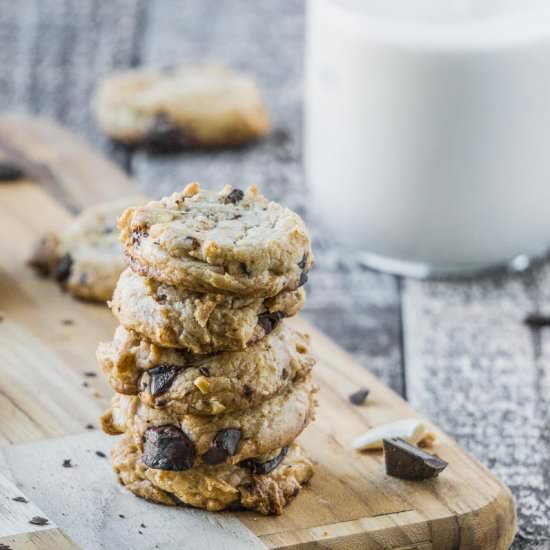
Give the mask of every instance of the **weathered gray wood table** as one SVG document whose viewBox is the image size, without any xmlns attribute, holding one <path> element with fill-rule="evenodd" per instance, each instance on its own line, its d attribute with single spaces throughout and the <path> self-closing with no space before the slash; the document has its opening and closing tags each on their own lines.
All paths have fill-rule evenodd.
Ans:
<svg viewBox="0 0 550 550">
<path fill-rule="evenodd" d="M 524 275 L 504 275 L 465 283 L 408 281 L 370 271 L 356 258 L 340 252 L 308 206 L 308 195 L 301 171 L 301 122 L 303 30 L 303 6 L 301 0 L 106 0 L 28 0 L 22 1 L 0 0 L 0 107 L 4 110 L 33 112 L 54 117 L 105 150 L 128 169 L 150 195 L 161 196 L 194 179 L 214 188 L 226 182 L 242 185 L 258 182 L 266 194 L 304 213 L 315 235 L 317 266 L 309 284 L 308 317 L 400 393 L 439 424 L 511 486 L 520 511 L 520 531 L 514 548 L 550 548 L 550 329 L 532 330 L 521 322 L 529 311 L 550 311 L 550 265 L 543 265 Z M 145 63 L 158 65 L 207 59 L 218 60 L 255 72 L 264 90 L 274 119 L 275 132 L 261 144 L 238 151 L 209 153 L 198 152 L 157 159 L 113 149 L 95 128 L 89 105 L 97 78 L 115 68 Z"/>
</svg>

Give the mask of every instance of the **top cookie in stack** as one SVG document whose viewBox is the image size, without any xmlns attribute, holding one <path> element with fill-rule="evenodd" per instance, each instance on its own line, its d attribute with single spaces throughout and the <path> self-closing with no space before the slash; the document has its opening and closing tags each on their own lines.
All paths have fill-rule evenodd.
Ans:
<svg viewBox="0 0 550 550">
<path fill-rule="evenodd" d="M 180 192 L 159 201 L 127 209 L 119 220 L 120 235 L 130 267 L 121 275 L 111 303 L 112 311 L 121 323 L 112 342 L 100 344 L 97 357 L 117 394 L 101 421 L 106 432 L 126 435 L 113 454 L 114 466 L 122 483 L 139 496 L 167 504 L 184 503 L 212 510 L 234 507 L 251 508 L 263 513 L 279 513 L 312 475 L 312 465 L 294 441 L 314 416 L 316 390 L 309 375 L 314 362 L 309 352 L 309 338 L 280 323 L 283 318 L 296 314 L 304 305 L 303 287 L 313 260 L 308 233 L 299 215 L 264 198 L 254 186 L 244 192 L 227 186 L 219 193 L 204 191 L 194 182 Z"/>
</svg>

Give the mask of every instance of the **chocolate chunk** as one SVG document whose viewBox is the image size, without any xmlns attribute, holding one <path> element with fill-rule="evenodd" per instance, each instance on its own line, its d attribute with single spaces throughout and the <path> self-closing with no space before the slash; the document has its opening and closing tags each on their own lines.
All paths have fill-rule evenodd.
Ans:
<svg viewBox="0 0 550 550">
<path fill-rule="evenodd" d="M 279 311 L 274 312 L 269 312 L 261 313 L 258 317 L 258 323 L 264 331 L 265 335 L 267 335 L 273 331 L 278 324 L 281 319 L 285 316 L 283 312 Z"/>
<path fill-rule="evenodd" d="M 244 193 L 242 190 L 235 188 L 225 197 L 224 201 L 226 204 L 231 203 L 235 205 L 239 202 L 244 198 Z"/>
<path fill-rule="evenodd" d="M 9 181 L 15 181 L 23 179 L 25 175 L 22 169 L 16 164 L 12 162 L 6 161 L 0 161 L 0 181 L 4 182 Z"/>
<path fill-rule="evenodd" d="M 525 317 L 524 322 L 527 325 L 534 328 L 549 327 L 550 325 L 550 315 L 545 315 L 538 313 L 531 313 Z"/>
<path fill-rule="evenodd" d="M 166 115 L 157 115 L 144 131 L 143 144 L 146 149 L 153 153 L 170 153 L 178 150 L 196 145 L 196 141 L 190 132 L 172 122 Z"/>
<path fill-rule="evenodd" d="M 250 398 L 252 396 L 253 392 L 252 388 L 247 384 L 243 384 L 243 394 L 246 398 Z"/>
<path fill-rule="evenodd" d="M 74 466 L 71 461 L 71 459 L 64 459 L 62 465 L 65 468 L 70 468 L 74 467 Z"/>
<path fill-rule="evenodd" d="M 209 449 L 202 457 L 205 462 L 210 465 L 214 465 L 224 462 L 229 456 L 233 456 L 237 452 L 241 437 L 241 431 L 237 428 L 226 428 L 218 432 L 214 438 Z"/>
<path fill-rule="evenodd" d="M 281 374 L 281 378 L 284 380 L 286 380 L 288 376 L 288 372 L 286 368 L 283 368 Z"/>
<path fill-rule="evenodd" d="M 302 272 L 300 276 L 300 277 L 297 288 L 299 288 L 307 283 L 308 279 L 308 276 L 306 272 Z"/>
<path fill-rule="evenodd" d="M 193 443 L 186 434 L 176 427 L 171 425 L 165 425 L 146 429 L 144 436 L 144 447 L 142 460 L 149 468 L 174 471 L 180 471 L 192 468 L 196 453 L 195 448 Z"/>
<path fill-rule="evenodd" d="M 49 520 L 46 518 L 39 516 L 33 516 L 29 521 L 29 523 L 36 525 L 45 525 L 49 523 Z"/>
<path fill-rule="evenodd" d="M 196 249 L 200 247 L 200 242 L 194 237 L 190 236 L 186 236 L 184 239 L 184 244 L 186 248 L 192 249 Z"/>
<path fill-rule="evenodd" d="M 153 397 L 160 395 L 167 391 L 173 382 L 179 372 L 180 368 L 174 365 L 166 364 L 161 364 L 147 371 L 150 377 L 150 392 Z"/>
<path fill-rule="evenodd" d="M 199 370 L 200 374 L 206 377 L 208 377 L 210 376 L 210 372 L 208 368 L 204 366 L 200 366 L 198 370 Z"/>
<path fill-rule="evenodd" d="M 415 446 L 400 438 L 383 439 L 386 472 L 388 475 L 402 479 L 411 480 L 422 480 L 434 477 L 444 470 L 448 463 L 440 458 L 425 451 Z"/>
<path fill-rule="evenodd" d="M 358 406 L 363 404 L 366 400 L 369 393 L 369 389 L 364 387 L 362 388 L 361 388 L 357 391 L 349 395 L 349 401 L 353 404 Z"/>
<path fill-rule="evenodd" d="M 264 475 L 269 473 L 279 466 L 288 452 L 288 447 L 283 447 L 278 455 L 272 459 L 268 461 L 264 462 L 258 462 L 252 459 L 245 460 L 239 463 L 239 466 L 248 470 L 253 474 L 260 475 Z"/>
<path fill-rule="evenodd" d="M 17 497 L 12 498 L 13 501 L 23 503 L 27 503 L 29 502 L 25 497 L 21 496 L 17 496 Z"/>
<path fill-rule="evenodd" d="M 297 265 L 303 270 L 305 268 L 307 261 L 307 253 L 304 253 L 303 257 Z"/>
<path fill-rule="evenodd" d="M 69 279 L 71 272 L 73 261 L 72 256 L 68 253 L 64 254 L 55 266 L 53 270 L 53 276 L 56 281 L 61 284 L 65 283 Z"/>
</svg>

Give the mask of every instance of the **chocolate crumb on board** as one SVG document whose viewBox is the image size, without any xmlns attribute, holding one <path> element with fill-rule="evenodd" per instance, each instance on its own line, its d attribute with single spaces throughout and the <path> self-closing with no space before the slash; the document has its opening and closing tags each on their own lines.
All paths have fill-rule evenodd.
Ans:
<svg viewBox="0 0 550 550">
<path fill-rule="evenodd" d="M 85 373 L 84 371 L 84 376 L 87 377 L 96 377 L 97 375 L 97 373 L 93 371 L 86 371 Z"/>
<path fill-rule="evenodd" d="M 64 459 L 62 463 L 62 467 L 67 468 L 71 468 L 75 466 L 72 462 L 71 459 Z"/>
<path fill-rule="evenodd" d="M 24 172 L 20 166 L 12 162 L 8 161 L 0 161 L 0 182 L 4 182 L 17 181 L 23 179 L 25 176 Z"/>
<path fill-rule="evenodd" d="M 41 516 L 33 516 L 29 521 L 29 523 L 36 525 L 45 525 L 49 523 L 49 521 L 48 519 Z"/>
<path fill-rule="evenodd" d="M 95 453 L 98 457 L 102 458 L 106 458 L 107 455 L 104 452 L 97 450 L 96 449 Z"/>
<path fill-rule="evenodd" d="M 523 323 L 533 328 L 550 327 L 550 315 L 546 315 L 538 313 L 531 313 L 526 316 Z"/>
<path fill-rule="evenodd" d="M 440 458 L 421 449 L 400 438 L 383 439 L 386 472 L 388 475 L 402 479 L 411 480 L 423 480 L 435 477 L 445 469 L 448 463 Z"/>
<path fill-rule="evenodd" d="M 95 429 L 93 425 L 92 424 L 88 424 L 84 427 L 86 428 L 84 429 L 91 430 Z"/>
<path fill-rule="evenodd" d="M 118 514 L 119 518 L 125 519 L 125 515 L 123 514 Z"/>
<path fill-rule="evenodd" d="M 12 498 L 12 501 L 23 503 L 27 503 L 29 502 L 25 497 L 21 496 L 17 496 L 17 497 Z"/>
<path fill-rule="evenodd" d="M 65 326 L 69 326 L 74 325 L 74 321 L 71 319 L 62 319 L 61 322 L 61 324 Z"/>
<path fill-rule="evenodd" d="M 0 544 L 0 550 L 13 550 L 11 546 L 1 543 Z"/>
<path fill-rule="evenodd" d="M 140 526 L 142 528 L 146 528 L 146 525 L 143 523 L 141 523 Z"/>
<path fill-rule="evenodd" d="M 357 406 L 363 405 L 368 397 L 370 391 L 367 387 L 362 387 L 357 391 L 349 395 L 348 398 L 351 403 Z"/>
</svg>

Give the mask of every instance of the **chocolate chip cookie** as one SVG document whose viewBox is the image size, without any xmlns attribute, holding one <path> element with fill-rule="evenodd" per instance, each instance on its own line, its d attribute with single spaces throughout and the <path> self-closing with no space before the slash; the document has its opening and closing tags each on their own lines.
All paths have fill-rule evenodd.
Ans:
<svg viewBox="0 0 550 550">
<path fill-rule="evenodd" d="M 205 463 L 212 465 L 223 463 L 234 464 L 269 453 L 278 448 L 290 445 L 314 417 L 316 388 L 309 377 L 252 409 L 211 416 L 183 415 L 175 413 L 173 409 L 153 409 L 141 402 L 137 396 L 115 395 L 109 408 L 101 420 L 104 431 L 113 435 L 124 433 L 131 437 L 143 453 L 143 460 L 152 467 L 168 470 L 172 469 L 183 470 Z"/>
<path fill-rule="evenodd" d="M 118 232 L 116 227 L 117 219 L 129 205 L 144 203 L 144 197 L 132 196 L 90 207 L 81 212 L 59 236 L 52 233 L 42 238 L 37 244 L 28 262 L 40 275 L 52 277 L 65 289 L 74 296 L 85 300 L 104 301 L 110 299 L 120 274 L 126 266 L 122 247 L 118 239 Z"/>
<path fill-rule="evenodd" d="M 309 350 L 309 338 L 289 327 L 280 326 L 267 337 L 249 347 L 246 351 L 220 353 L 209 356 L 199 356 L 175 349 L 161 348 L 142 339 L 135 333 L 118 326 L 112 342 L 100 344 L 97 353 L 98 361 L 114 389 L 121 394 L 138 395 L 144 403 L 153 408 L 168 408 L 179 414 L 210 415 L 251 408 L 286 389 L 290 384 L 302 381 L 316 363 Z"/>
<path fill-rule="evenodd" d="M 279 323 L 281 319 L 295 315 L 304 305 L 304 292 L 302 288 L 292 291 L 285 291 L 271 298 L 242 297 L 229 295 L 200 293 L 160 283 L 137 274 L 127 268 L 121 275 L 114 292 L 111 307 L 115 316 L 125 328 L 135 331 L 148 340 L 160 346 L 185 348 L 197 354 L 204 354 L 227 350 L 243 350 L 248 345 L 268 335 Z"/>
<path fill-rule="evenodd" d="M 159 201 L 153 201 L 145 205 L 127 209 L 119 220 L 120 236 L 132 269 L 138 273 L 161 282 L 200 292 L 225 293 L 258 298 L 274 296 L 285 290 L 295 290 L 307 282 L 307 273 L 313 262 L 309 236 L 303 221 L 296 213 L 262 196 L 254 185 L 244 192 L 226 185 L 220 193 L 201 190 L 199 183 L 191 183 L 183 190 Z"/>
<path fill-rule="evenodd" d="M 294 444 L 287 448 L 278 449 L 276 456 L 266 461 L 252 461 L 248 464 L 220 464 L 212 466 L 205 464 L 192 469 L 182 470 L 162 470 L 150 467 L 144 461 L 139 447 L 127 438 L 123 438 L 112 451 L 113 466 L 120 482 L 136 495 L 151 501 L 167 505 L 188 505 L 212 511 L 219 511 L 225 509 L 251 509 L 265 515 L 281 514 L 284 508 L 299 492 L 302 486 L 309 481 L 313 473 L 312 464 L 298 445 Z M 270 462 L 268 467 L 263 466 Z"/>
<path fill-rule="evenodd" d="M 182 65 L 163 70 L 145 69 L 131 70 L 112 75 L 102 81 L 98 89 L 95 102 L 97 119 L 102 130 L 113 139 L 131 145 L 142 145 L 153 151 L 172 151 L 193 147 L 235 146 L 258 138 L 266 134 L 270 128 L 269 117 L 254 79 L 247 75 L 215 65 L 195 66 Z"/>
</svg>

